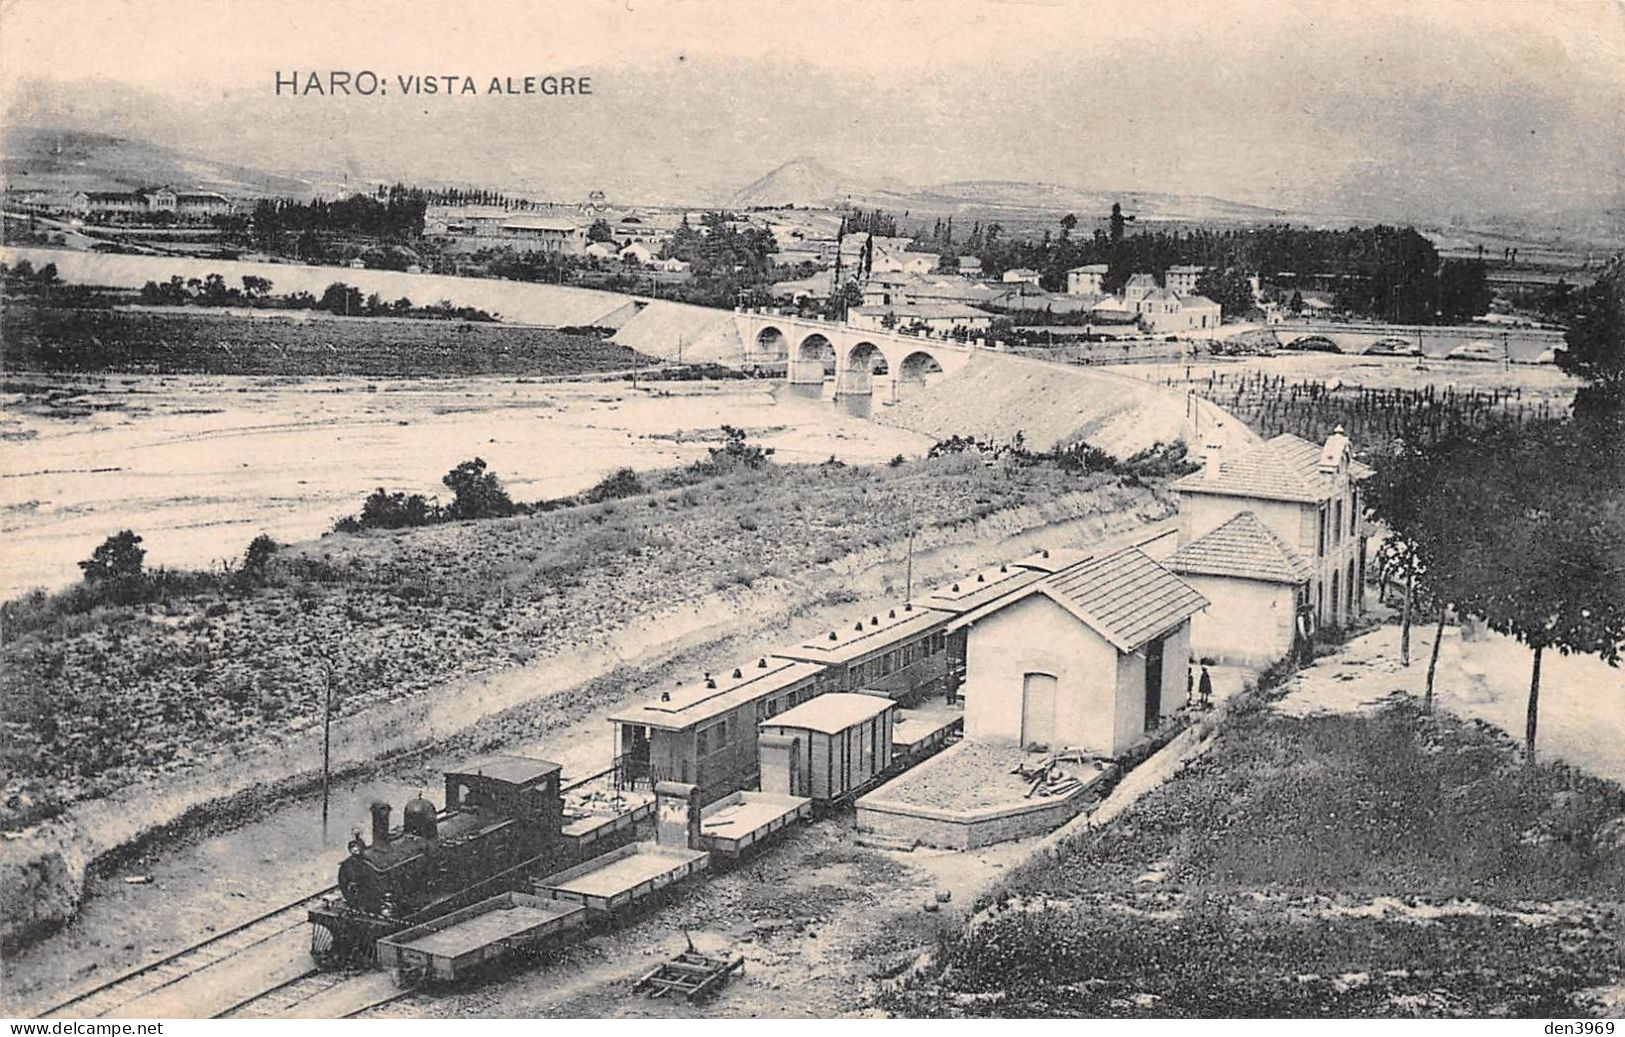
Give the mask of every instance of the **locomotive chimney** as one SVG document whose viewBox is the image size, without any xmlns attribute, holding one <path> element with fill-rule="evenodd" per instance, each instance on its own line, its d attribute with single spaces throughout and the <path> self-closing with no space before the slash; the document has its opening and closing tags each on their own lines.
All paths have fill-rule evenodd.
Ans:
<svg viewBox="0 0 1625 1037">
<path fill-rule="evenodd" d="M 372 823 L 372 841 L 375 846 L 388 844 L 392 807 L 385 801 L 374 801 L 370 808 Z"/>
</svg>

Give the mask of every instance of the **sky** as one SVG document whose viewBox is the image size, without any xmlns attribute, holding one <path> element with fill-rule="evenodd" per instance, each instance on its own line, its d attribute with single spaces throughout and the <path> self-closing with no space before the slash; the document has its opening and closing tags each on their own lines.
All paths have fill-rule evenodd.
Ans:
<svg viewBox="0 0 1625 1037">
<path fill-rule="evenodd" d="M 359 176 L 521 185 L 571 195 L 593 188 L 652 199 L 726 193 L 787 160 L 811 155 L 861 185 L 885 180 L 917 185 L 972 179 L 1046 181 L 1089 189 L 1205 194 L 1270 206 L 1406 213 L 1526 212 L 1621 202 L 1625 173 L 1625 4 L 1617 0 L 1313 3 L 1264 2 L 809 2 L 694 0 L 453 4 L 367 0 L 247 2 L 0 0 L 0 91 L 8 122 L 122 131 L 213 158 L 272 168 L 349 171 Z M 276 72 L 377 71 L 392 93 L 375 97 L 275 96 Z M 483 93 L 491 76 L 590 75 L 590 97 L 493 96 Z M 473 75 L 481 96 L 403 96 L 397 75 Z"/>
</svg>

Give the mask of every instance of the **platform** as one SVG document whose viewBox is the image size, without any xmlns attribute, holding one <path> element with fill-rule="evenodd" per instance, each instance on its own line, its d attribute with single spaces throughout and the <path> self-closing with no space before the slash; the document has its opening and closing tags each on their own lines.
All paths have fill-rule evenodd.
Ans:
<svg viewBox="0 0 1625 1037">
<path fill-rule="evenodd" d="M 707 806 L 702 812 L 701 839 L 711 852 L 726 856 L 735 857 L 799 820 L 811 816 L 812 804 L 810 799 L 753 791 L 739 791 Z"/>
<path fill-rule="evenodd" d="M 895 714 L 893 733 L 893 760 L 916 761 L 946 744 L 963 729 L 964 711 L 939 706 L 935 708 L 918 708 L 898 709 Z"/>
<path fill-rule="evenodd" d="M 708 867 L 710 853 L 638 841 L 539 881 L 536 885 L 539 894 L 584 905 L 588 910 L 605 913 L 625 907 Z"/>
</svg>

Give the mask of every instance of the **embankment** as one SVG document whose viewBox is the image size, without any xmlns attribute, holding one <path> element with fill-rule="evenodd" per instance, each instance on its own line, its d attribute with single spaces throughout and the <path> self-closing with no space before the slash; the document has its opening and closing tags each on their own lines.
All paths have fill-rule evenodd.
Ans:
<svg viewBox="0 0 1625 1037">
<path fill-rule="evenodd" d="M 420 307 L 446 301 L 499 315 L 503 320 L 552 327 L 621 327 L 631 321 L 645 302 L 624 294 L 574 287 L 455 276 L 299 264 L 108 254 L 53 249 L 0 247 L 0 259 L 11 265 L 25 259 L 37 269 L 55 263 L 59 277 L 67 283 L 138 289 L 148 281 L 165 282 L 175 275 L 187 280 L 218 273 L 235 286 L 244 275 L 270 279 L 275 295 L 305 291 L 319 297 L 328 285 L 338 281 L 388 300 L 407 298 Z M 659 308 L 684 315 L 683 319 L 699 322 L 704 318 L 729 317 L 725 312 L 676 303 L 658 303 Z"/>
<path fill-rule="evenodd" d="M 957 434 L 1008 442 L 1020 431 L 1029 446 L 1040 450 L 1084 441 L 1123 459 L 1158 442 L 1186 441 L 1188 445 L 1217 433 L 1226 450 L 1256 442 L 1255 434 L 1209 403 L 1153 383 L 1108 370 L 1051 363 L 1009 354 L 982 351 L 975 354 L 962 370 L 938 378 L 892 407 L 875 409 L 875 420 L 943 438 Z"/>
</svg>

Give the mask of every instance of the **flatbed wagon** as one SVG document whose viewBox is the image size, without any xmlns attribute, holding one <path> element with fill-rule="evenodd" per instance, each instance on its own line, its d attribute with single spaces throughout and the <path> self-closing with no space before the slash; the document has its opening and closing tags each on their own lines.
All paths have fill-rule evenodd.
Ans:
<svg viewBox="0 0 1625 1037">
<path fill-rule="evenodd" d="M 738 791 L 703 808 L 700 829 L 701 842 L 709 852 L 726 857 L 737 858 L 749 848 L 765 841 L 775 834 L 812 814 L 812 800 L 805 798 L 753 791 Z"/>
<path fill-rule="evenodd" d="M 558 943 L 566 934 L 584 924 L 588 910 L 578 903 L 510 891 L 378 940 L 377 959 L 382 968 L 394 969 L 402 982 L 421 978 L 433 982 L 455 982 L 474 970 L 515 954 L 535 952 Z"/>
<path fill-rule="evenodd" d="M 580 904 L 592 912 L 605 915 L 617 912 L 649 897 L 660 890 L 707 869 L 710 858 L 709 852 L 647 842 L 632 843 L 536 882 L 537 893 L 542 896 Z"/>
</svg>

